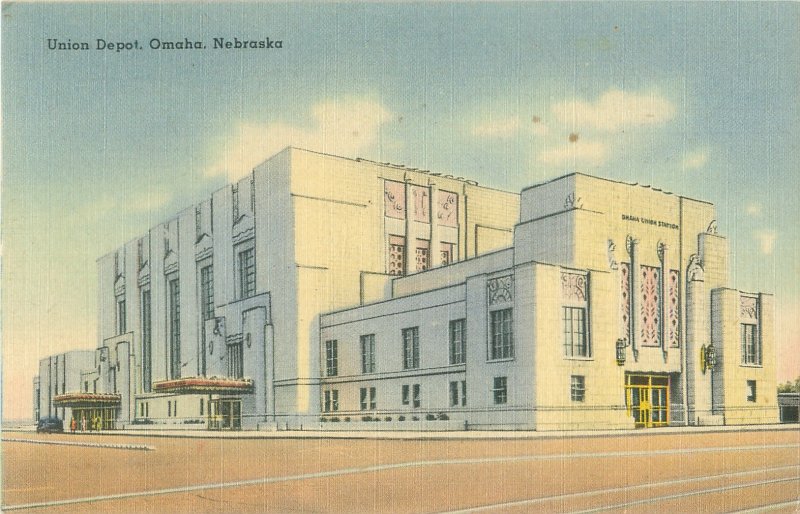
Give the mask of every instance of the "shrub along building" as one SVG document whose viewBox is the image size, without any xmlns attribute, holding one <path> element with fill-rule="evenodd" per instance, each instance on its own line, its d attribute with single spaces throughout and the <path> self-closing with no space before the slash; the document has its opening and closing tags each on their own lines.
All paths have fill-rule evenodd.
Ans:
<svg viewBox="0 0 800 514">
<path fill-rule="evenodd" d="M 529 188 L 520 195 L 481 187 L 471 181 L 388 164 L 348 159 L 290 148 L 267 160 L 244 178 L 99 260 L 99 341 L 76 386 L 46 400 L 67 409 L 101 405 L 110 425 L 148 423 L 216 428 L 323 426 L 329 428 L 493 428 L 566 429 L 642 427 L 688 424 L 777 422 L 772 296 L 728 289 L 727 241 L 717 231 L 713 205 L 648 188 L 575 174 Z M 40 391 L 53 391 L 52 374 L 41 369 L 33 385 Z"/>
</svg>

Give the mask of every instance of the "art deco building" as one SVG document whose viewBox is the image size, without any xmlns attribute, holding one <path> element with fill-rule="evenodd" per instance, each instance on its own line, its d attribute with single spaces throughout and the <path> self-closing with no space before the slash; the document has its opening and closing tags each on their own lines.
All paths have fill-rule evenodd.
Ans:
<svg viewBox="0 0 800 514">
<path fill-rule="evenodd" d="M 483 187 L 469 180 L 389 164 L 341 158 L 289 147 L 257 167 L 250 175 L 99 259 L 99 332 L 97 346 L 75 380 L 55 391 L 51 372 L 42 369 L 34 387 L 55 394 L 37 404 L 108 418 L 107 427 L 142 424 L 171 428 L 465 429 L 582 429 L 777 422 L 772 296 L 729 288 L 727 240 L 717 232 L 713 205 L 646 187 L 575 174 L 527 188 L 519 195 Z"/>
</svg>

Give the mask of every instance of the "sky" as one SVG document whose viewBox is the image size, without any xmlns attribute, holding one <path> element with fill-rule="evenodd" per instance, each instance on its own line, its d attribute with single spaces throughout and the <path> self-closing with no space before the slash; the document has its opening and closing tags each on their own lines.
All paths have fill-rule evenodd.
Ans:
<svg viewBox="0 0 800 514">
<path fill-rule="evenodd" d="M 779 382 L 800 376 L 800 283 L 799 164 L 800 5 L 793 3 L 459 3 L 220 4 L 184 3 L 87 4 L 4 3 L 2 9 L 2 297 L 2 387 L 4 420 L 31 417 L 32 381 L 40 358 L 67 350 L 96 347 L 96 259 L 216 190 L 289 144 L 343 156 L 392 162 L 477 180 L 481 184 L 513 191 L 573 171 L 645 184 L 716 204 L 719 232 L 731 242 L 730 277 L 737 289 L 775 293 Z M 281 49 L 213 49 L 214 38 L 281 42 Z M 151 40 L 182 41 L 204 42 L 202 50 L 150 49 Z M 138 43 L 140 50 L 97 50 L 97 40 Z M 88 43 L 90 50 L 48 50 L 49 41 Z"/>
</svg>

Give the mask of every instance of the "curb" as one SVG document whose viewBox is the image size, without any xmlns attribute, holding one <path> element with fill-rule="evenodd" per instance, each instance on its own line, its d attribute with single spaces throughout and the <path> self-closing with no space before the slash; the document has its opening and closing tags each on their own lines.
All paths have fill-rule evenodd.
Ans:
<svg viewBox="0 0 800 514">
<path fill-rule="evenodd" d="M 75 442 L 56 440 L 38 440 L 18 438 L 9 438 L 3 437 L 2 442 L 18 442 L 38 444 L 63 445 L 68 446 L 90 447 L 132 450 L 138 450 L 151 451 L 155 450 L 155 447 L 137 444 L 120 444 L 104 443 L 82 442 Z"/>
</svg>

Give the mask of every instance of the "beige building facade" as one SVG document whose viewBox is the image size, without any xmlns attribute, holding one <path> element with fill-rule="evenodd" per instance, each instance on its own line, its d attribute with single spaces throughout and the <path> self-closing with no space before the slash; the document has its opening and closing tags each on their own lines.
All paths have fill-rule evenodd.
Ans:
<svg viewBox="0 0 800 514">
<path fill-rule="evenodd" d="M 322 421 L 370 422 L 372 427 L 415 427 L 415 421 L 428 426 L 553 430 L 652 427 L 671 425 L 777 423 L 773 303 L 772 295 L 731 290 L 728 278 L 728 242 L 719 232 L 712 204 L 639 185 L 616 182 L 580 174 L 573 174 L 522 190 L 519 218 L 511 247 L 443 268 L 392 280 L 391 290 L 378 302 L 322 315 L 320 341 Z"/>
</svg>

